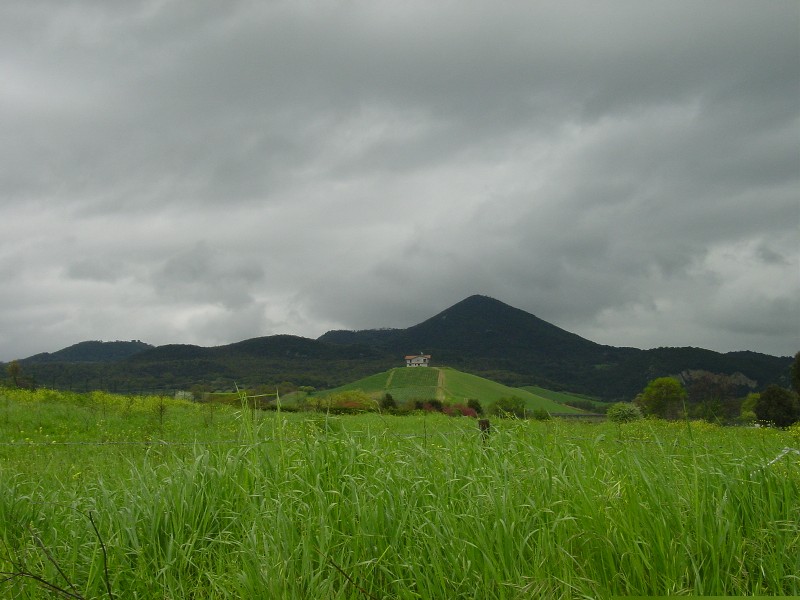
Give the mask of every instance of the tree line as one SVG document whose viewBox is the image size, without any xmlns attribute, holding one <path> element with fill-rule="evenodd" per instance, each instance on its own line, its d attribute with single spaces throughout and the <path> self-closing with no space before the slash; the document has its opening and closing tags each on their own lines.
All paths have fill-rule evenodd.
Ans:
<svg viewBox="0 0 800 600">
<path fill-rule="evenodd" d="M 636 417 L 635 410 L 644 416 L 653 416 L 666 419 L 698 418 L 712 422 L 750 424 L 755 422 L 785 427 L 800 421 L 800 352 L 797 352 L 790 367 L 790 389 L 772 384 L 759 393 L 750 393 L 744 398 L 737 398 L 732 395 L 724 380 L 709 375 L 686 387 L 676 377 L 661 377 L 651 380 L 631 404 L 619 403 L 619 409 L 608 408 L 609 419 L 622 421 L 631 420 Z"/>
</svg>

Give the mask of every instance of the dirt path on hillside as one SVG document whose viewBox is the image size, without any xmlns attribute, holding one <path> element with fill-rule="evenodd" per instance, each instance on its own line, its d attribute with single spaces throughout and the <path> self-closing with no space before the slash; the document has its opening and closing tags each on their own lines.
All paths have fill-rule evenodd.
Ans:
<svg viewBox="0 0 800 600">
<path fill-rule="evenodd" d="M 385 388 L 383 389 L 387 390 L 390 389 L 391 383 L 396 370 L 392 369 L 385 383 Z"/>
<path fill-rule="evenodd" d="M 444 383 L 445 379 L 443 370 L 438 368 L 438 374 L 436 396 L 439 401 L 444 401 L 445 397 Z"/>
</svg>

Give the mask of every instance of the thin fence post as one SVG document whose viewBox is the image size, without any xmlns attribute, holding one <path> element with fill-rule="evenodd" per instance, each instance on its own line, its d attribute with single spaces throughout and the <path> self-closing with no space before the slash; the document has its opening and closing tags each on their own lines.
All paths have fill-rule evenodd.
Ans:
<svg viewBox="0 0 800 600">
<path fill-rule="evenodd" d="M 479 429 L 481 433 L 483 441 L 486 442 L 488 438 L 491 431 L 491 425 L 489 419 L 480 419 L 478 422 Z"/>
</svg>

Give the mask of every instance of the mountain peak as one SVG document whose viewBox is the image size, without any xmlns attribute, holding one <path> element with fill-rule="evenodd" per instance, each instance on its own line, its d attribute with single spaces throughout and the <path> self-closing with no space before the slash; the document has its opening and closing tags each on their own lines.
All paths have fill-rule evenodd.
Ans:
<svg viewBox="0 0 800 600">
<path fill-rule="evenodd" d="M 441 346 L 470 348 L 470 353 L 488 355 L 505 354 L 515 348 L 539 355 L 548 354 L 560 354 L 567 351 L 580 353 L 587 350 L 596 350 L 599 345 L 549 323 L 532 314 L 485 295 L 472 295 L 425 321 L 404 331 L 412 339 L 426 339 L 431 347 Z"/>
<path fill-rule="evenodd" d="M 482 313 L 486 315 L 495 314 L 499 312 L 518 312 L 528 315 L 530 314 L 489 296 L 476 294 L 470 296 L 446 309 L 432 318 L 436 318 L 442 315 L 449 314 Z"/>
</svg>

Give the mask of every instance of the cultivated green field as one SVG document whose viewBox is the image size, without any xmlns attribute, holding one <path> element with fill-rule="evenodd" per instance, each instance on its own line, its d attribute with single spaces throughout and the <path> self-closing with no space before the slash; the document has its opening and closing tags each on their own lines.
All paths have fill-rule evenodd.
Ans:
<svg viewBox="0 0 800 600">
<path fill-rule="evenodd" d="M 436 399 L 449 402 L 463 402 L 471 398 L 478 399 L 486 406 L 498 398 L 516 396 L 524 400 L 528 408 L 532 410 L 543 409 L 552 413 L 579 413 L 583 411 L 562 404 L 548 397 L 520 388 L 512 388 L 496 382 L 450 368 L 395 368 L 322 393 L 327 394 L 350 390 L 361 390 L 377 399 L 385 393 L 390 393 L 396 400 L 401 402 L 413 399 Z"/>
<path fill-rule="evenodd" d="M 800 430 L 734 429 L 703 424 L 648 421 L 622 426 L 551 421 L 493 421 L 491 435 L 482 438 L 474 419 L 433 414 L 405 417 L 264 413 L 154 398 L 0 390 L 0 572 L 0 598 L 170 598 L 179 599 L 288 598 L 379 599 L 608 598 L 615 595 L 800 595 L 800 454 Z"/>
</svg>

